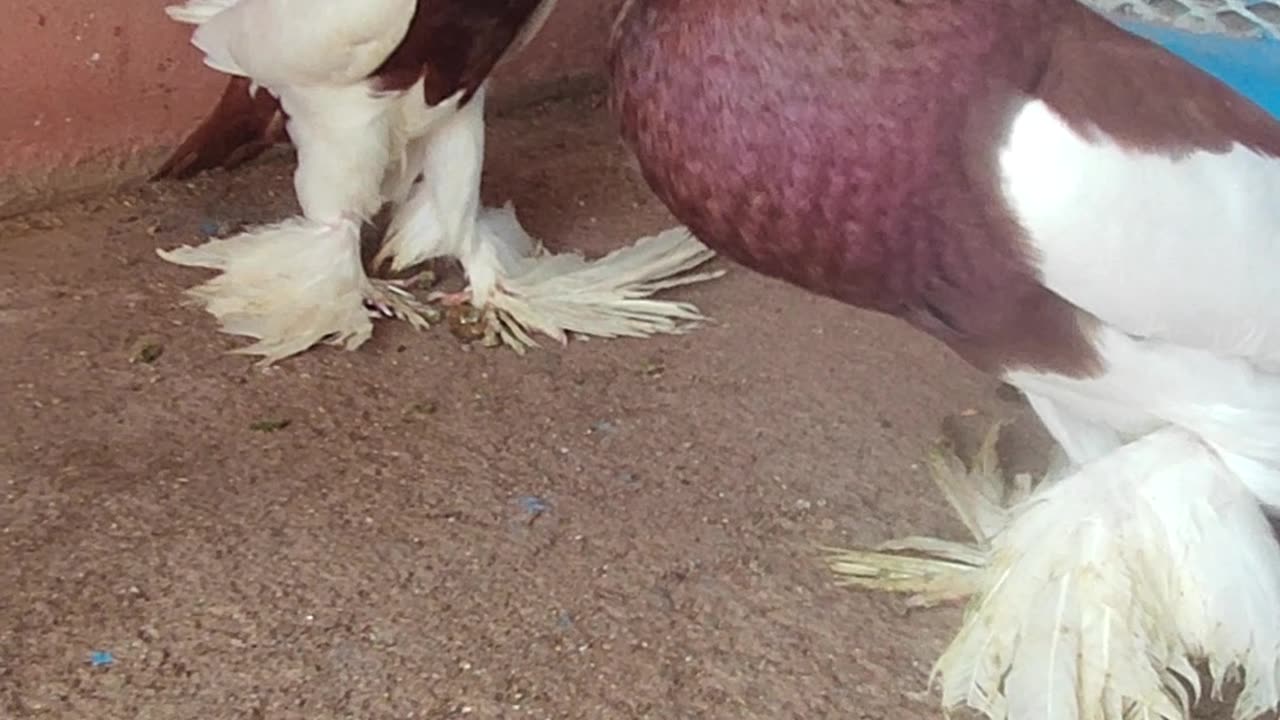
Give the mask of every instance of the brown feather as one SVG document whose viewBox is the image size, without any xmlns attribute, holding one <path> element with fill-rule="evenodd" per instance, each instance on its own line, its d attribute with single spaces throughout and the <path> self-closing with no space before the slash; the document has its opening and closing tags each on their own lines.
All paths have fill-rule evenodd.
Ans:
<svg viewBox="0 0 1280 720">
<path fill-rule="evenodd" d="M 1048 63 L 1036 86 L 1029 91 L 1046 102 L 1065 117 L 1075 130 L 1088 137 L 1095 128 L 1136 151 L 1176 156 L 1200 149 L 1225 153 L 1235 141 L 1270 156 L 1280 156 L 1280 126 L 1270 114 L 1214 77 L 1195 68 L 1158 45 L 1123 30 L 1084 7 L 1072 7 L 1062 23 L 1049 51 Z"/>
<path fill-rule="evenodd" d="M 538 20 L 538 10 L 555 0 L 419 0 L 417 11 L 404 40 L 373 74 L 382 90 L 405 90 L 425 76 L 425 101 L 433 106 L 460 91 L 464 91 L 463 102 L 468 101 L 531 22 Z"/>
<path fill-rule="evenodd" d="M 213 168 L 232 169 L 254 159 L 275 144 L 288 142 L 284 113 L 275 97 L 262 88 L 250 95 L 250 80 L 240 77 L 232 77 L 221 98 L 210 115 L 179 145 L 152 178 L 184 179 Z"/>
</svg>

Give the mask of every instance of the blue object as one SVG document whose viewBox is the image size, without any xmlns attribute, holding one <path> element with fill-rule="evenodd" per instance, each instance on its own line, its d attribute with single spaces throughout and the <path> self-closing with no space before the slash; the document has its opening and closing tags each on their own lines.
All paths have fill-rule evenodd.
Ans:
<svg viewBox="0 0 1280 720">
<path fill-rule="evenodd" d="M 551 507 L 544 499 L 534 496 L 525 496 L 518 499 L 518 503 L 525 512 L 534 515 L 542 514 L 550 511 Z"/>
<path fill-rule="evenodd" d="M 103 667 L 112 665 L 114 662 L 114 657 L 112 653 L 108 651 L 93 651 L 90 656 L 90 662 L 93 667 Z"/>
<path fill-rule="evenodd" d="M 1112 19 L 1116 24 L 1132 33 L 1157 44 L 1191 64 L 1212 75 L 1264 109 L 1280 120 L 1280 41 L 1269 37 L 1235 37 L 1219 34 L 1196 32 L 1125 17 Z"/>
</svg>

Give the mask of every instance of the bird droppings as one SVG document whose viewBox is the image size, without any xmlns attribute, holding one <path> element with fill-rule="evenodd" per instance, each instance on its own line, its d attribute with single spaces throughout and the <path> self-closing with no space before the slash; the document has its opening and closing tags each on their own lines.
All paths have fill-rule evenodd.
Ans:
<svg viewBox="0 0 1280 720">
<path fill-rule="evenodd" d="M 413 416 L 429 416 L 434 415 L 438 412 L 439 408 L 438 404 L 434 401 L 427 400 L 414 403 L 407 408 L 406 414 Z"/>
<path fill-rule="evenodd" d="M 285 418 L 267 419 L 255 421 L 250 424 L 250 429 L 255 432 L 270 433 L 277 432 L 286 429 L 292 424 L 292 420 Z"/>
</svg>

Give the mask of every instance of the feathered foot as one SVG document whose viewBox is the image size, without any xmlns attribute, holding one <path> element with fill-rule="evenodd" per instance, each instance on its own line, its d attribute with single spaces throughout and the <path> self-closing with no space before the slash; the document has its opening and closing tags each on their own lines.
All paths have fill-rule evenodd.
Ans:
<svg viewBox="0 0 1280 720">
<path fill-rule="evenodd" d="M 996 446 L 1004 423 L 996 423 L 990 428 L 971 463 L 967 464 L 956 455 L 949 444 L 943 443 L 933 449 L 926 461 L 930 476 L 955 510 L 977 544 L 958 543 L 923 537 L 910 537 L 884 542 L 870 550 L 847 550 L 828 548 L 830 568 L 838 575 L 840 585 L 912 594 L 911 605 L 925 607 L 965 599 L 980 589 L 982 571 L 988 560 L 987 545 L 1008 521 L 1008 507 L 1023 501 L 1031 493 L 1031 476 L 1021 473 L 1008 481 L 1000 466 Z"/>
<path fill-rule="evenodd" d="M 162 258 L 180 265 L 218 269 L 222 274 L 187 292 L 218 318 L 224 332 L 256 338 L 258 342 L 232 352 L 264 356 L 259 363 L 266 366 L 323 342 L 354 350 L 372 335 L 371 315 L 399 318 L 417 327 L 427 327 L 439 312 L 417 302 L 412 295 L 389 281 L 369 280 L 359 258 L 359 223 L 324 224 L 296 218 L 224 239 L 212 240 L 200 246 L 157 251 Z"/>
<path fill-rule="evenodd" d="M 406 289 L 408 284 L 401 281 L 369 278 L 368 285 L 363 295 L 364 303 L 372 316 L 405 321 L 417 329 L 426 329 L 441 318 L 441 314 L 438 310 L 418 301 L 416 297 Z"/>
<path fill-rule="evenodd" d="M 719 278 L 724 270 L 690 272 L 715 256 L 683 227 L 673 228 L 591 261 L 576 253 L 551 254 L 527 234 L 509 204 L 502 208 L 486 208 L 479 217 L 480 242 L 507 248 L 530 248 L 526 253 L 495 252 L 501 265 L 491 291 L 480 296 L 480 308 L 488 336 L 520 353 L 537 344 L 532 335 L 539 332 L 564 344 L 570 333 L 606 338 L 647 337 L 660 333 L 682 334 L 706 317 L 691 303 L 651 299 L 652 295 L 661 290 Z M 468 272 L 473 280 L 477 273 L 474 261 Z"/>
<path fill-rule="evenodd" d="M 1280 604 L 1280 548 L 1257 502 L 1210 448 L 1183 430 L 1168 428 L 1155 432 L 1028 494 L 1018 487 L 1005 500 L 1010 509 L 997 509 L 986 469 L 997 469 L 988 443 L 974 472 L 933 471 L 979 542 L 977 546 L 918 539 L 889 544 L 876 552 L 836 552 L 831 567 L 851 585 L 916 593 L 921 602 L 973 595 L 962 629 L 936 665 L 946 708 L 967 706 L 994 720 L 1185 720 L 1202 692 L 1194 661 L 1207 661 L 1214 698 L 1220 698 L 1226 680 L 1244 678 L 1235 711 L 1235 720 L 1251 720 L 1280 705 L 1280 623 L 1274 611 Z M 928 556 L 904 559 L 897 552 L 905 549 Z M 956 481 L 977 479 L 966 491 Z"/>
</svg>

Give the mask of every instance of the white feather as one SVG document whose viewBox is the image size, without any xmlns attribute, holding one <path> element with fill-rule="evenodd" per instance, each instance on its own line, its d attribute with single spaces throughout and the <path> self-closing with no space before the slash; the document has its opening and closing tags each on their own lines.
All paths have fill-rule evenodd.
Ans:
<svg viewBox="0 0 1280 720">
<path fill-rule="evenodd" d="M 404 95 L 373 95 L 361 84 L 342 86 L 282 86 L 279 95 L 298 157 L 294 186 L 304 217 L 254 229 L 234 237 L 160 254 L 166 259 L 179 264 L 217 269 L 220 275 L 190 291 L 220 323 L 225 332 L 252 337 L 259 341 L 237 352 L 262 355 L 264 363 L 272 363 L 324 341 L 355 349 L 371 336 L 371 325 L 364 302 L 374 302 L 416 326 L 425 325 L 423 306 L 366 276 L 360 255 L 361 226 L 383 205 L 381 187 L 392 163 L 393 125 L 400 117 Z"/>
<path fill-rule="evenodd" d="M 995 538 L 982 572 L 983 587 L 957 637 L 938 662 L 947 707 L 970 706 L 997 720 L 1126 720 L 1131 717 L 1184 719 L 1196 693 L 1185 696 L 1181 681 L 1197 685 L 1193 661 L 1209 658 L 1213 693 L 1238 670 L 1247 680 L 1235 717 L 1249 720 L 1280 703 L 1280 628 L 1273 609 L 1280 606 L 1280 548 L 1257 502 L 1211 448 L 1189 432 L 1171 427 L 1152 433 L 1038 490 L 1026 503 L 1011 509 L 1008 527 Z"/>
<path fill-rule="evenodd" d="M 205 54 L 207 64 L 225 73 L 250 76 L 264 86 L 305 85 L 343 86 L 363 81 L 385 60 L 405 36 L 416 7 L 416 0 L 238 0 L 196 0 L 169 9 L 170 16 L 181 21 L 200 23 L 191 40 Z"/>
<path fill-rule="evenodd" d="M 224 332 L 256 338 L 258 342 L 234 352 L 261 355 L 264 363 L 271 363 L 325 341 L 353 349 L 371 337 L 372 325 L 363 303 L 372 288 L 365 275 L 359 255 L 359 226 L 353 222 L 335 226 L 295 218 L 228 238 L 213 240 L 197 247 L 182 247 L 158 253 L 165 259 L 180 265 L 216 269 L 220 275 L 187 292 L 219 320 Z"/>
<path fill-rule="evenodd" d="M 1235 716 L 1250 719 L 1280 703 L 1278 664 L 1280 657 L 1280 552 L 1260 506 L 1280 507 L 1280 375 L 1280 289 L 1271 278 L 1280 267 L 1280 162 L 1244 147 L 1167 157 L 1126 149 L 1095 130 L 1087 138 L 1075 132 L 1043 102 L 1031 101 L 1017 114 L 1000 158 L 1006 200 L 1027 234 L 1044 285 L 1098 320 L 1089 328 L 1104 371 L 1084 380 L 1022 369 L 1005 377 L 1025 392 L 1047 428 L 1078 467 L 1067 479 L 1047 486 L 1014 514 L 989 556 L 986 593 L 940 664 L 947 703 L 974 705 L 992 717 L 1120 720 L 1131 715 L 1182 719 L 1198 690 L 1194 661 L 1206 660 L 1215 694 L 1230 673 L 1241 670 L 1246 682 Z M 1197 691 L 1184 698 L 1180 678 Z"/>
<path fill-rule="evenodd" d="M 174 21 L 194 25 L 200 25 L 222 12 L 237 4 L 241 0 L 189 0 L 185 4 L 168 6 L 165 10 L 167 15 Z"/>
<path fill-rule="evenodd" d="M 1094 344 L 1106 368 L 1100 375 L 1081 379 L 1024 369 L 1008 373 L 1005 379 L 1025 392 L 1051 433 L 1077 463 L 1088 461 L 1117 448 L 1123 443 L 1171 423 L 1189 430 L 1228 455 L 1242 482 L 1246 482 L 1264 504 L 1280 509 L 1280 483 L 1274 483 L 1269 474 L 1248 471 L 1248 461 L 1280 468 L 1280 377 L 1263 371 L 1248 361 L 1157 340 L 1141 340 L 1104 325 L 1095 330 Z"/>
<path fill-rule="evenodd" d="M 394 272 L 436 257 L 458 257 L 470 277 L 473 272 L 472 284 L 487 288 L 480 263 L 471 259 L 482 252 L 476 232 L 485 146 L 485 109 L 486 92 L 483 86 L 464 107 L 457 108 L 458 97 L 442 103 L 439 110 L 425 109 L 412 116 L 407 109 L 403 127 L 415 129 L 406 133 L 406 137 L 417 136 L 422 142 L 415 142 L 416 157 L 408 157 L 405 166 L 421 172 L 422 180 L 410 190 L 408 199 L 395 211 L 383 245 L 374 261 L 376 266 L 389 260 Z"/>
<path fill-rule="evenodd" d="M 1221 450 L 1241 478 L 1265 504 L 1280 509 L 1280 486 L 1250 464 L 1280 467 L 1280 374 L 1280 285 L 1274 282 L 1280 263 L 1280 162 L 1238 145 L 1223 153 L 1197 152 L 1174 158 L 1127 150 L 1096 130 L 1087 139 L 1074 131 L 1044 103 L 1033 100 L 1018 112 L 1000 156 L 1006 198 L 1027 233 L 1045 285 L 1100 320 L 1093 339 L 1106 368 L 1100 376 L 1080 380 L 1025 370 L 1009 374 L 1009 381 L 1025 390 L 1050 431 L 1078 463 L 1094 458 L 1140 435 L 1170 423 L 1188 429 Z"/>
<path fill-rule="evenodd" d="M 372 95 L 363 84 L 341 87 L 289 87 L 280 93 L 281 106 L 289 116 L 288 129 L 298 154 L 298 165 L 295 171 L 295 189 L 304 214 L 313 219 L 333 220 L 348 214 L 366 220 L 378 211 L 384 202 L 381 189 L 397 149 L 392 147 L 394 139 L 392 126 L 399 116 L 401 103 L 408 102 L 405 95 Z"/>
<path fill-rule="evenodd" d="M 232 352 L 261 356 L 259 365 L 269 365 L 323 342 L 354 351 L 371 337 L 372 327 L 367 302 L 417 327 L 425 327 L 428 309 L 399 288 L 367 277 L 360 258 L 360 226 L 357 222 L 324 223 L 294 217 L 282 222 L 259 227 L 228 238 L 211 240 L 197 247 L 185 246 L 156 252 L 174 264 L 218 270 L 219 275 L 186 292 L 217 318 L 224 333 L 252 337 L 258 341 Z"/>
<path fill-rule="evenodd" d="M 536 344 L 531 334 L 537 332 L 564 343 L 570 333 L 606 338 L 678 334 L 706 319 L 692 303 L 652 299 L 658 291 L 721 277 L 723 270 L 691 272 L 713 258 L 715 254 L 681 225 L 641 239 L 591 261 L 574 252 L 555 254 L 546 251 L 520 224 L 511 205 L 500 208 L 486 208 L 480 217 L 479 233 L 483 245 L 495 249 L 493 264 L 498 280 L 486 303 L 494 314 L 501 340 L 518 352 Z"/>
<path fill-rule="evenodd" d="M 1128 150 L 1099 131 L 1082 138 L 1042 101 L 1034 100 L 1019 110 L 1000 155 L 1004 192 L 1010 206 L 1027 231 L 1046 287 L 1122 332 L 1249 359 L 1258 364 L 1280 369 L 1280 283 L 1275 282 L 1280 260 L 1280 162 L 1237 143 L 1224 153 L 1197 151 L 1178 158 Z"/>
<path fill-rule="evenodd" d="M 1280 286 L 1271 279 L 1280 269 L 1280 205 L 1272 201 L 1280 192 L 1280 162 L 1239 146 L 1219 155 L 1202 151 L 1175 158 L 1126 150 L 1099 132 L 1083 138 L 1042 102 L 1032 100 L 1018 112 L 1000 156 L 1005 192 L 1012 211 L 1026 230 L 1044 285 L 1100 320 L 1093 339 L 1106 369 L 1100 376 L 1081 380 L 1030 371 L 1013 372 L 1007 379 L 1025 391 L 1048 428 L 1077 463 L 1093 459 L 1138 436 L 1170 423 L 1184 427 L 1226 451 L 1241 467 L 1250 458 L 1280 467 L 1280 377 L 1268 371 L 1280 364 Z M 1270 486 L 1247 472 L 1241 476 L 1266 504 L 1280 508 L 1280 485 Z"/>
<path fill-rule="evenodd" d="M 433 107 L 417 100 L 423 97 L 425 77 L 409 89 L 400 104 L 398 116 L 391 126 L 392 135 L 390 144 L 393 151 L 392 164 L 384 180 L 383 193 L 389 203 L 397 208 L 397 214 L 401 213 L 399 208 L 410 199 L 415 184 L 423 178 L 431 146 L 436 142 L 437 129 L 455 123 L 464 91 L 460 91 Z M 485 92 L 483 85 L 478 94 Z"/>
</svg>

